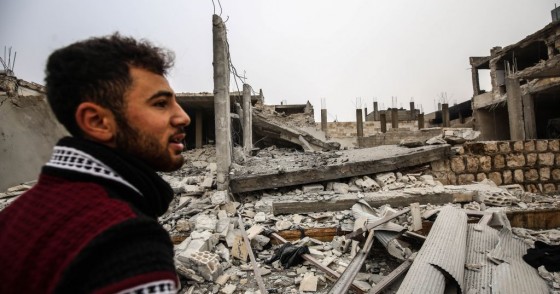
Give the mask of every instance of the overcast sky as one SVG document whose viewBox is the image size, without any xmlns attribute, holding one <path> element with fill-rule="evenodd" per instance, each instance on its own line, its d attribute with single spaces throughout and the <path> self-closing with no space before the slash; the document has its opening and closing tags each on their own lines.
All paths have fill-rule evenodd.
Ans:
<svg viewBox="0 0 560 294">
<path fill-rule="evenodd" d="M 411 99 L 427 113 L 434 111 L 444 92 L 450 104 L 459 103 L 472 98 L 472 88 L 469 56 L 488 56 L 491 47 L 514 44 L 551 22 L 551 12 L 556 2 L 552 0 L 476 0 L 376 1 L 222 0 L 221 9 L 215 0 L 216 13 L 227 19 L 228 36 L 232 61 L 237 70 L 256 91 L 263 89 L 266 104 L 279 104 L 284 100 L 291 104 L 303 104 L 309 101 L 314 105 L 316 122 L 320 120 L 321 98 L 325 99 L 330 121 L 354 121 L 357 101 L 371 113 L 375 98 L 383 109 L 392 106 L 392 97 L 398 97 L 396 106 L 408 108 Z M 65 0 L 0 0 L 0 41 L 2 58 L 5 45 L 18 53 L 14 70 L 18 78 L 44 85 L 44 62 L 53 50 L 84 38 L 109 34 L 118 31 L 125 35 L 148 39 L 175 52 L 177 64 L 168 78 L 176 92 L 213 92 L 212 45 L 212 16 L 214 8 L 211 0 L 105 0 L 87 1 Z M 238 90 L 232 80 L 231 90 Z"/>
</svg>

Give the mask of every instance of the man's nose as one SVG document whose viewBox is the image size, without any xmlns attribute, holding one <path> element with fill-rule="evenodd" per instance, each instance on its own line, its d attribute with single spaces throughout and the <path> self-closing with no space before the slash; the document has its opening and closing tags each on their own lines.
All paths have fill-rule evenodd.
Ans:
<svg viewBox="0 0 560 294">
<path fill-rule="evenodd" d="M 174 117 L 172 119 L 172 125 L 182 127 L 187 126 L 190 124 L 191 120 L 189 116 L 177 102 L 175 102 L 176 109 Z"/>
</svg>

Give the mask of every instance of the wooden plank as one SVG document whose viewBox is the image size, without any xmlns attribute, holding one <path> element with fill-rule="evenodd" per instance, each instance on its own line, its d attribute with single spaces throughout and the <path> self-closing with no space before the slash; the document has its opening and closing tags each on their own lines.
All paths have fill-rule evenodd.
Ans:
<svg viewBox="0 0 560 294">
<path fill-rule="evenodd" d="M 290 241 L 302 239 L 304 237 L 309 237 L 325 242 L 330 242 L 336 236 L 340 236 L 350 232 L 340 230 L 340 228 L 336 227 L 331 227 L 329 228 L 316 228 L 306 229 L 302 231 L 298 230 L 289 230 L 281 231 L 277 232 L 278 235 L 287 240 Z"/>
<path fill-rule="evenodd" d="M 387 153 L 386 157 L 360 161 L 350 161 L 344 163 L 312 167 L 279 173 L 278 172 L 266 174 L 249 174 L 238 176 L 234 175 L 230 177 L 230 188 L 232 192 L 237 193 L 291 186 L 351 177 L 398 170 L 403 168 L 416 166 L 424 164 L 444 158 L 449 154 L 450 149 L 449 145 L 445 145 L 429 148 L 418 148 L 418 150 L 410 153 L 398 156 L 393 156 Z"/>
<path fill-rule="evenodd" d="M 520 227 L 530 229 L 552 229 L 560 227 L 560 209 L 547 209 L 545 210 L 517 211 L 513 211 L 505 212 L 508 218 L 512 227 Z"/>
</svg>

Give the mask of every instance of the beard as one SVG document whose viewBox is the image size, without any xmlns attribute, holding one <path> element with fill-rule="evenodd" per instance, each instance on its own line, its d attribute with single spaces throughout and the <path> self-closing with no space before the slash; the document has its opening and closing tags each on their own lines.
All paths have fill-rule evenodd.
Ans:
<svg viewBox="0 0 560 294">
<path fill-rule="evenodd" d="M 118 125 L 119 129 L 116 136 L 116 148 L 127 153 L 132 155 L 147 164 L 155 170 L 166 172 L 178 170 L 183 164 L 184 160 L 182 156 L 174 157 L 170 153 L 167 145 L 163 146 L 161 144 L 156 137 L 150 135 L 135 129 L 126 122 L 119 122 Z"/>
</svg>

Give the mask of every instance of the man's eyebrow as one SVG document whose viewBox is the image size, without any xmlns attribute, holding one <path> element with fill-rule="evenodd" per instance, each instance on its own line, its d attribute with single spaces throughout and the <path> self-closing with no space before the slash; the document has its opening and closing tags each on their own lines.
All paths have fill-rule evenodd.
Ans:
<svg viewBox="0 0 560 294">
<path fill-rule="evenodd" d="M 147 99 L 148 101 L 161 97 L 173 98 L 175 95 L 173 92 L 164 90 L 160 90 L 162 91 L 159 91 L 154 94 Z"/>
</svg>

